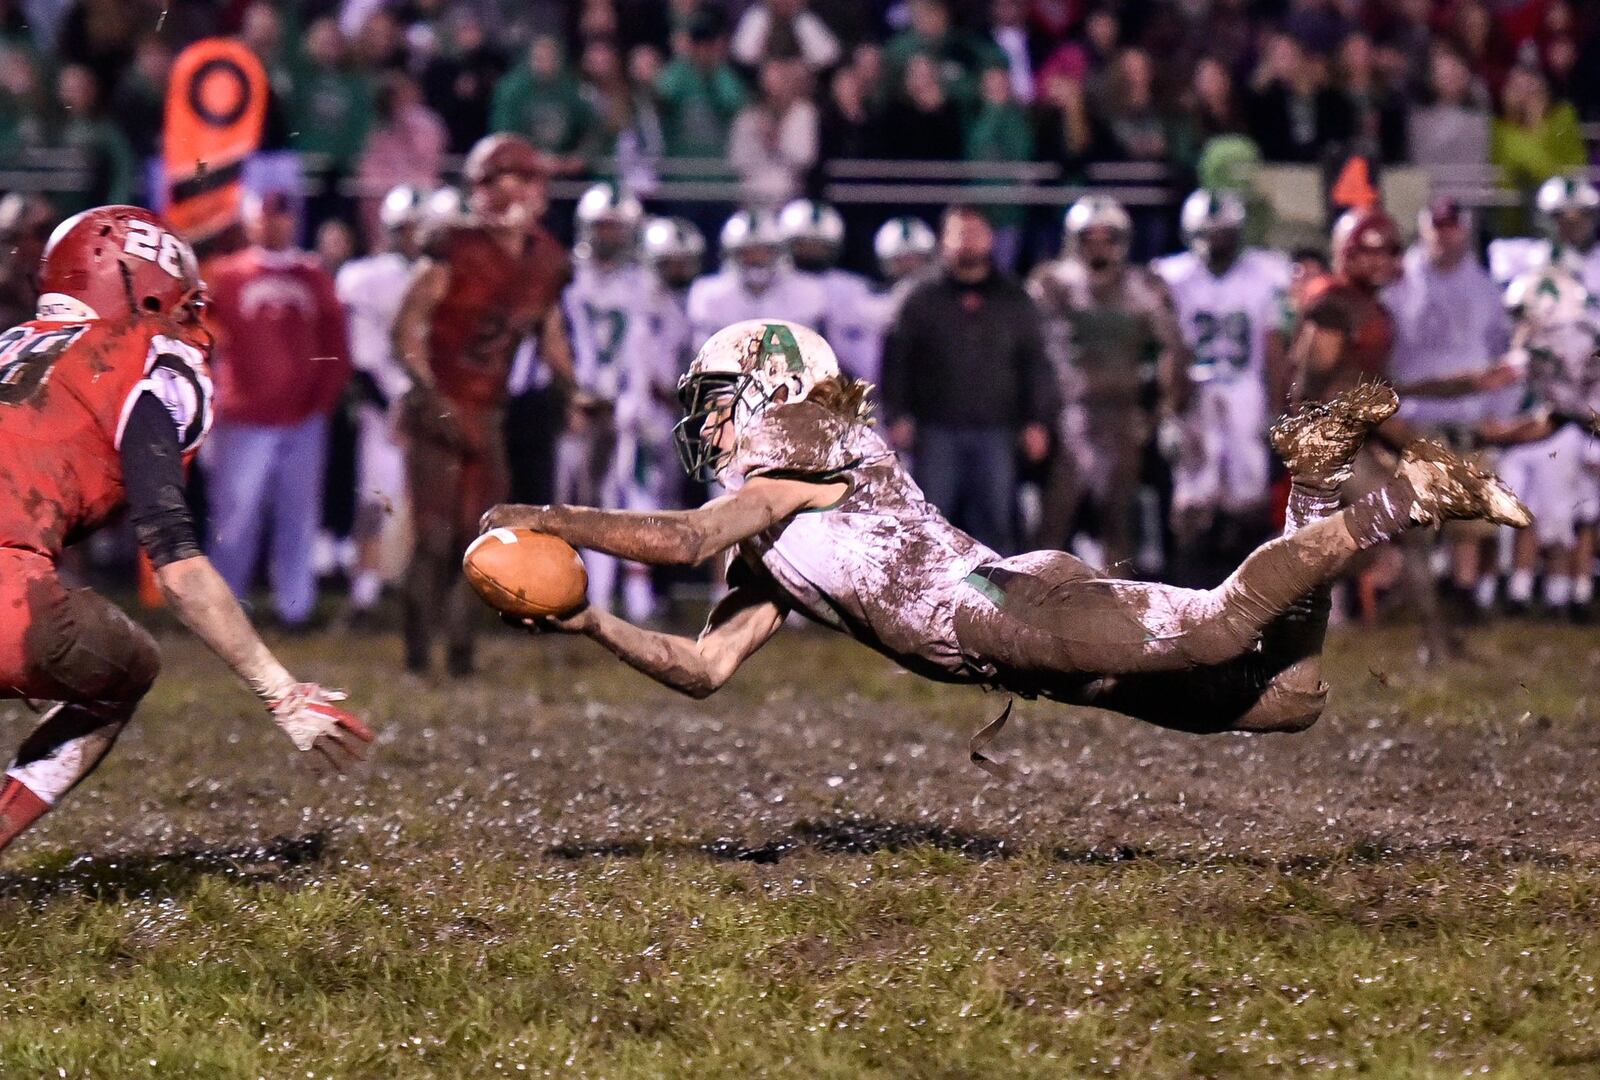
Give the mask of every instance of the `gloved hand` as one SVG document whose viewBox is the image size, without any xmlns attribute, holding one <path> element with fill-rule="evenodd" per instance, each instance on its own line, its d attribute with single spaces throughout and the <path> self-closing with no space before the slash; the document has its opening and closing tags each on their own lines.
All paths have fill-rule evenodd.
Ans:
<svg viewBox="0 0 1600 1080">
<path fill-rule="evenodd" d="M 373 733 L 359 718 L 333 704 L 347 697 L 343 692 L 327 690 L 314 683 L 294 683 L 283 696 L 267 706 L 275 721 L 285 732 L 299 751 L 318 751 L 341 773 L 346 759 L 362 760 L 364 747 L 374 739 Z"/>
</svg>

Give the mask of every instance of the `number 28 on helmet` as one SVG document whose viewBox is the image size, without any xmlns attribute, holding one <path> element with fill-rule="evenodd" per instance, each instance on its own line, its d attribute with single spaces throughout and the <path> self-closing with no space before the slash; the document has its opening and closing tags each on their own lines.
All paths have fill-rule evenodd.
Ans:
<svg viewBox="0 0 1600 1080">
<path fill-rule="evenodd" d="M 48 238 L 39 267 L 39 318 L 118 320 L 138 316 L 167 317 L 183 323 L 198 322 L 206 297 L 191 245 L 171 231 L 155 213 L 134 206 L 110 205 L 84 211 L 60 223 Z"/>
</svg>

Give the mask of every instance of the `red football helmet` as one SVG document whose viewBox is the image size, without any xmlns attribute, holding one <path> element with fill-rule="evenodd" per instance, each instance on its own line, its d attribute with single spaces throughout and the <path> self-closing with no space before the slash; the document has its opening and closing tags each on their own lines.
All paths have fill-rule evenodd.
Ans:
<svg viewBox="0 0 1600 1080">
<path fill-rule="evenodd" d="M 170 230 L 155 213 L 134 206 L 112 205 L 86 210 L 60 223 L 47 240 L 39 266 L 40 314 L 113 320 L 139 315 L 165 316 L 183 322 L 197 321 L 204 303 L 204 286 L 200 279 L 197 260 L 190 245 Z"/>
<path fill-rule="evenodd" d="M 546 178 L 550 171 L 549 164 L 543 155 L 529 142 L 521 136 L 499 132 L 479 140 L 470 150 L 463 167 L 464 176 L 472 187 L 491 182 L 502 173 L 516 173 L 530 180 Z"/>
<path fill-rule="evenodd" d="M 1399 227 L 1395 220 L 1380 207 L 1348 210 L 1335 224 L 1332 237 L 1332 246 L 1335 272 L 1356 284 L 1380 288 L 1392 281 L 1398 272 L 1398 258 L 1403 253 L 1404 245 Z"/>
<path fill-rule="evenodd" d="M 545 181 L 550 171 L 547 159 L 526 140 L 516 135 L 494 134 L 478 141 L 467 156 L 463 172 L 471 187 L 471 205 L 475 216 L 482 222 L 495 227 L 524 228 L 543 215 L 546 209 Z"/>
</svg>

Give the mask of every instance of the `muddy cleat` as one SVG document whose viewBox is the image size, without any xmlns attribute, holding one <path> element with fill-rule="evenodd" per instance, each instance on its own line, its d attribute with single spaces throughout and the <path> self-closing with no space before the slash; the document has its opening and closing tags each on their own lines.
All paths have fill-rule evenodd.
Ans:
<svg viewBox="0 0 1600 1080">
<path fill-rule="evenodd" d="M 1303 405 L 1294 413 L 1280 419 L 1270 431 L 1271 445 L 1288 467 L 1294 478 L 1324 486 L 1337 485 L 1350 477 L 1352 464 L 1368 433 L 1393 415 L 1399 408 L 1399 399 L 1391 387 L 1377 382 L 1365 382 L 1346 390 L 1327 402 Z"/>
<path fill-rule="evenodd" d="M 1425 440 L 1417 440 L 1402 451 L 1398 475 L 1409 483 L 1416 495 L 1416 502 L 1412 509 L 1412 520 L 1420 524 L 1436 524 L 1445 520 L 1482 520 L 1518 528 L 1532 524 L 1532 514 L 1498 477 L 1469 463 L 1441 445 Z"/>
</svg>

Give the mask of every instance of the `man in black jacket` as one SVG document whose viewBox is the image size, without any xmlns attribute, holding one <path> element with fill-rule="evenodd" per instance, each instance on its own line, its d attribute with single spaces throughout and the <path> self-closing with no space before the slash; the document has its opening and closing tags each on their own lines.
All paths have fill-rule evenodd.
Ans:
<svg viewBox="0 0 1600 1080">
<path fill-rule="evenodd" d="M 913 453 L 914 476 L 929 500 L 959 526 L 999 552 L 1015 552 L 1016 451 L 1035 463 L 1048 453 L 1050 424 L 1059 411 L 1059 390 L 1045 351 L 1038 312 L 1024 290 L 992 265 L 993 230 L 982 214 L 972 207 L 954 206 L 945 212 L 941 229 L 941 268 L 906 297 L 887 335 L 882 374 L 882 398 L 894 444 Z"/>
</svg>

